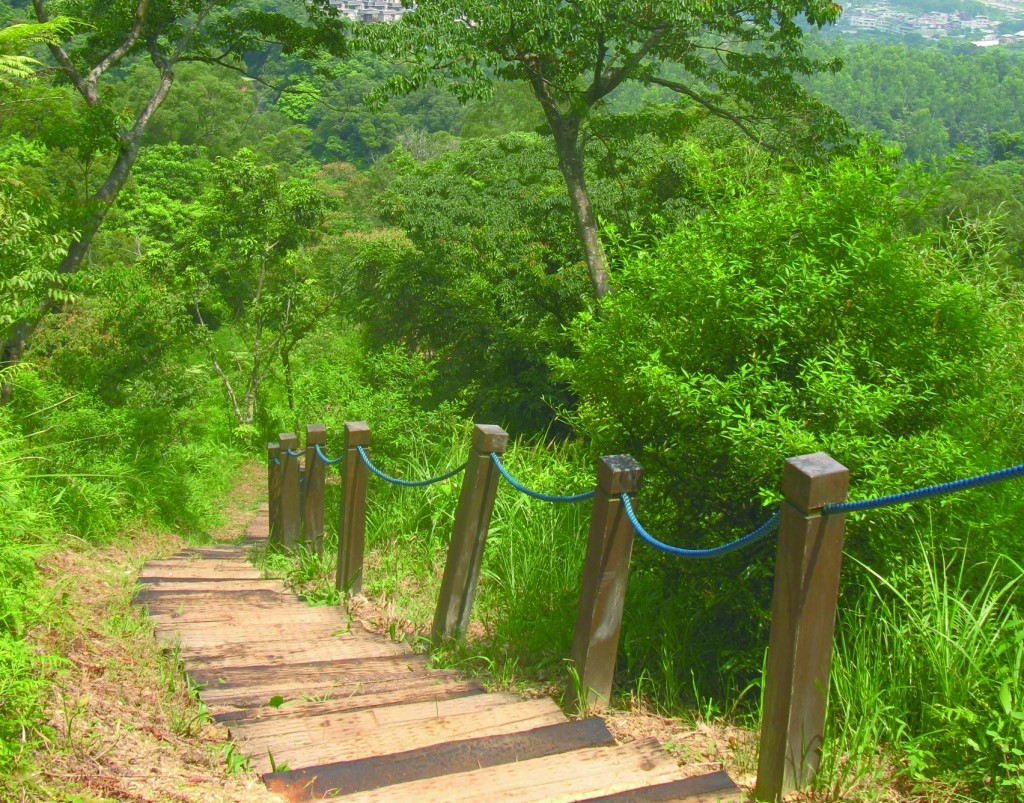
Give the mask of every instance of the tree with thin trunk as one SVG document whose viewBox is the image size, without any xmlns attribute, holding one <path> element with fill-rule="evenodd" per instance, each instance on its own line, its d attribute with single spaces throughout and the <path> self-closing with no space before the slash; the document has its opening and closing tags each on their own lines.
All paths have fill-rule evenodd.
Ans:
<svg viewBox="0 0 1024 803">
<path fill-rule="evenodd" d="M 56 271 L 63 277 L 78 272 L 103 221 L 127 183 L 140 151 L 148 125 L 172 89 L 177 65 L 195 60 L 246 73 L 242 55 L 274 45 L 308 56 L 328 48 L 334 55 L 344 54 L 347 44 L 347 21 L 296 0 L 317 25 L 309 25 L 281 13 L 257 11 L 239 0 L 117 0 L 100 4 L 79 0 L 60 3 L 60 12 L 89 26 L 85 34 L 64 42 L 49 35 L 45 40 L 61 77 L 69 82 L 91 111 L 91 118 L 107 129 L 98 133 L 98 140 L 109 136 L 113 158 L 95 190 L 88 186 L 82 205 L 71 217 L 68 227 L 74 231 Z M 128 111 L 111 105 L 105 85 L 125 79 L 119 67 L 144 60 L 151 64 L 152 87 L 140 107 Z M 0 341 L 0 368 L 18 363 L 37 319 L 54 305 L 46 303 L 32 314 L 14 323 Z M 50 19 L 51 0 L 32 0 L 35 16 L 45 31 L 69 33 L 67 17 Z M 142 70 L 132 70 L 131 80 L 146 80 Z"/>
<path fill-rule="evenodd" d="M 795 78 L 824 69 L 838 69 L 838 62 L 817 62 L 804 54 L 800 18 L 817 27 L 834 22 L 842 9 L 831 0 L 788 0 L 784 3 L 765 0 L 565 0 L 419 0 L 398 24 L 367 27 L 361 35 L 377 50 L 406 68 L 378 91 L 380 99 L 430 84 L 445 84 L 464 100 L 487 94 L 496 80 L 526 82 L 544 112 L 572 205 L 576 229 L 588 265 L 594 296 L 600 300 L 609 290 L 608 264 L 586 183 L 584 133 L 589 116 L 602 109 L 611 93 L 628 82 L 661 87 L 689 99 L 708 113 L 729 120 L 750 137 L 770 147 L 789 141 L 805 146 L 836 140 L 843 132 L 840 119 L 805 93 Z"/>
</svg>

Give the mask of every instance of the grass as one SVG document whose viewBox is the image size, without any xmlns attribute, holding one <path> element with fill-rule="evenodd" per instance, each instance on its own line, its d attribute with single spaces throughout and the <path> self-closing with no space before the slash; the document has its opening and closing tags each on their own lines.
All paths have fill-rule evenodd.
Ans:
<svg viewBox="0 0 1024 803">
<path fill-rule="evenodd" d="M 933 534 L 920 541 L 919 554 L 900 571 L 887 575 L 862 565 L 871 582 L 841 610 L 831 684 L 828 751 L 821 776 L 821 794 L 827 799 L 851 799 L 878 784 L 889 782 L 904 787 L 909 795 L 926 799 L 1019 801 L 1024 798 L 1024 617 L 1021 606 L 1024 570 L 1005 556 L 974 564 L 969 548 L 945 548 Z"/>
</svg>

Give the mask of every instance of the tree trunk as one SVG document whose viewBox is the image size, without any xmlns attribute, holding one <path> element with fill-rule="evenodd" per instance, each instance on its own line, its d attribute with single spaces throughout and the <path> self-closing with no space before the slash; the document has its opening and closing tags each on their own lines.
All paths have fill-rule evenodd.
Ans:
<svg viewBox="0 0 1024 803">
<path fill-rule="evenodd" d="M 295 410 L 293 374 L 290 362 L 290 347 L 282 347 L 280 355 L 284 370 L 287 399 L 290 411 L 294 414 Z"/>
<path fill-rule="evenodd" d="M 568 190 L 578 236 L 584 251 L 595 297 L 599 300 L 608 294 L 608 268 L 606 256 L 598 232 L 596 221 L 585 182 L 582 155 L 579 148 L 579 137 L 580 121 L 574 116 L 553 118 L 549 114 L 549 123 L 553 133 L 560 166 Z"/>
</svg>

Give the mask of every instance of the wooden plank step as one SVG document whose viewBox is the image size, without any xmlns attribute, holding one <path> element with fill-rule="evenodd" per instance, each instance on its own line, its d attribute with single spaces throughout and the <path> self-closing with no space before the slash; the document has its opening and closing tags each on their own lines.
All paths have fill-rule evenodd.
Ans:
<svg viewBox="0 0 1024 803">
<path fill-rule="evenodd" d="M 156 615 L 175 612 L 184 605 L 181 615 L 196 611 L 212 610 L 226 612 L 231 604 L 236 607 L 262 604 L 272 608 L 291 608 L 288 604 L 294 599 L 291 594 L 280 589 L 241 589 L 216 592 L 206 590 L 194 591 L 164 588 L 155 588 L 151 585 L 142 585 L 132 598 L 136 604 L 145 605 Z"/>
<path fill-rule="evenodd" d="M 146 590 L 151 592 L 172 591 L 181 593 L 190 592 L 215 592 L 219 594 L 230 591 L 240 591 L 244 592 L 256 590 L 283 591 L 281 583 L 275 580 L 234 580 L 230 579 L 222 580 L 208 580 L 200 579 L 196 580 L 169 578 L 158 578 L 146 584 Z"/>
<path fill-rule="evenodd" d="M 274 624 L 240 624 L 234 628 L 228 627 L 223 623 L 178 624 L 172 619 L 164 623 L 156 623 L 156 634 L 158 639 L 171 644 L 180 640 L 181 646 L 197 650 L 207 646 L 234 644 L 243 644 L 249 641 L 272 638 L 291 639 L 309 638 L 324 639 L 345 631 L 336 622 L 308 621 L 282 622 Z"/>
<path fill-rule="evenodd" d="M 284 625 L 315 622 L 335 625 L 335 629 L 346 630 L 348 626 L 343 614 L 334 609 L 318 608 L 292 604 L 287 597 L 281 598 L 273 592 L 248 592 L 260 595 L 255 599 L 247 599 L 243 593 L 236 598 L 227 598 L 204 600 L 202 605 L 183 598 L 167 597 L 146 606 L 150 609 L 150 617 L 158 624 L 171 623 L 220 625 L 229 627 L 240 625 L 255 629 L 274 624 Z"/>
<path fill-rule="evenodd" d="M 328 724 L 318 732 L 295 733 L 284 739 L 269 735 L 249 737 L 240 734 L 235 736 L 238 749 L 251 757 L 253 767 L 258 773 L 272 770 L 268 749 L 277 765 L 287 763 L 290 770 L 322 764 L 391 754 L 462 739 L 518 732 L 567 721 L 565 716 L 552 700 L 546 698 L 500 705 L 486 710 L 435 718 L 384 728 L 365 730 L 337 730 L 338 734 L 352 734 L 348 737 L 337 738 L 335 729 Z"/>
<path fill-rule="evenodd" d="M 691 803 L 708 803 L 741 800 L 743 796 L 742 791 L 725 772 L 720 771 L 690 778 L 588 799 L 586 803 L 665 803 L 672 801 Z"/>
<path fill-rule="evenodd" d="M 458 698 L 451 700 L 409 703 L 356 712 L 340 713 L 331 712 L 312 715 L 307 706 L 281 707 L 259 719 L 236 724 L 229 729 L 232 735 L 246 739 L 280 737 L 286 741 L 312 734 L 326 734 L 339 740 L 362 739 L 365 733 L 435 719 L 475 713 L 487 713 L 490 709 L 524 702 L 522 697 L 510 693 L 495 693 Z"/>
<path fill-rule="evenodd" d="M 240 708 L 253 708 L 267 705 L 271 697 L 280 696 L 286 701 L 319 698 L 334 700 L 346 699 L 365 694 L 377 694 L 406 691 L 414 688 L 430 689 L 447 680 L 460 680 L 459 674 L 452 671 L 431 670 L 427 672 L 412 673 L 407 677 L 390 677 L 366 681 L 348 682 L 333 680 L 311 684 L 305 689 L 281 689 L 275 686 L 258 686 L 245 689 L 222 689 L 208 688 L 199 694 L 207 705 Z"/>
<path fill-rule="evenodd" d="M 171 580 L 208 581 L 245 579 L 250 580 L 263 580 L 262 572 L 253 568 L 236 565 L 202 564 L 195 562 L 189 562 L 173 566 L 147 566 L 142 569 L 138 578 L 137 583 L 150 583 L 162 580 Z"/>
<path fill-rule="evenodd" d="M 303 663 L 315 660 L 342 660 L 354 658 L 378 657 L 413 654 L 404 643 L 366 637 L 350 637 L 336 636 L 308 642 L 299 641 L 293 644 L 278 640 L 242 642 L 209 645 L 199 648 L 185 646 L 179 650 L 180 658 L 188 662 L 189 666 L 204 669 L 233 666 L 238 667 L 253 666 L 288 662 Z"/>
<path fill-rule="evenodd" d="M 334 660 L 319 660 L 303 663 L 285 662 L 251 666 L 240 666 L 188 667 L 187 671 L 197 683 L 217 689 L 254 687 L 260 685 L 278 685 L 284 688 L 294 688 L 310 682 L 336 680 L 348 683 L 391 676 L 406 676 L 417 671 L 425 671 L 427 660 L 425 656 L 413 654 Z"/>
<path fill-rule="evenodd" d="M 495 800 L 525 802 L 566 803 L 666 782 L 677 779 L 678 769 L 655 739 L 649 739 L 622 746 L 590 748 L 513 763 L 507 763 L 436 778 L 429 778 L 355 793 L 334 799 L 362 803 L 413 801 L 417 803 L 474 803 L 481 800 Z"/>
<path fill-rule="evenodd" d="M 291 771 L 264 774 L 263 779 L 270 791 L 275 792 L 294 802 L 348 794 L 414 781 L 563 753 L 583 748 L 610 745 L 615 742 L 601 718 L 590 718 L 580 721 L 559 723 L 522 732 L 449 742 L 400 753 L 317 766 Z"/>
<path fill-rule="evenodd" d="M 322 702 L 294 702 L 278 708 L 267 707 L 228 709 L 219 710 L 212 714 L 212 720 L 226 724 L 233 723 L 257 722 L 274 715 L 281 710 L 301 710 L 312 716 L 343 713 L 417 702 L 430 702 L 484 694 L 483 686 L 477 681 L 458 678 L 437 678 L 433 673 L 427 677 L 433 681 L 425 684 L 406 684 L 391 690 L 355 694 Z"/>
</svg>

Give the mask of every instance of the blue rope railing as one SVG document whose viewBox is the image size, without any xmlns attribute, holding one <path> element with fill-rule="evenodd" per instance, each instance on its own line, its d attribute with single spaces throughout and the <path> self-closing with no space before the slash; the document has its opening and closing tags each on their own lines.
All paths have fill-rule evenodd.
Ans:
<svg viewBox="0 0 1024 803">
<path fill-rule="evenodd" d="M 594 497 L 596 493 L 592 490 L 573 495 L 560 496 L 546 494 L 532 490 L 515 480 L 503 465 L 497 453 L 491 452 L 490 456 L 501 475 L 512 487 L 528 496 L 542 501 L 558 503 L 568 503 L 586 500 Z"/>
<path fill-rule="evenodd" d="M 776 512 L 757 528 L 746 535 L 733 541 L 719 546 L 701 549 L 688 549 L 667 544 L 652 536 L 640 523 L 633 509 L 628 493 L 624 493 L 620 496 L 628 519 L 641 539 L 658 550 L 681 557 L 692 559 L 703 559 L 712 558 L 732 552 L 753 544 L 761 540 L 777 528 L 781 514 Z"/>
<path fill-rule="evenodd" d="M 397 478 L 388 475 L 375 466 L 370 460 L 362 446 L 357 446 L 356 449 L 362 461 L 370 471 L 384 481 L 397 485 L 405 487 L 421 487 L 437 483 L 455 476 L 466 468 L 466 463 L 439 476 L 423 480 L 410 481 Z"/>
<path fill-rule="evenodd" d="M 303 456 L 305 452 L 301 451 L 294 451 L 289 448 L 285 450 L 287 451 L 288 456 L 297 458 Z"/>
<path fill-rule="evenodd" d="M 822 510 L 824 514 L 832 514 L 875 509 L 912 502 L 921 499 L 944 495 L 999 482 L 1024 475 L 1024 463 L 999 470 L 962 479 L 871 499 L 825 505 Z"/>
<path fill-rule="evenodd" d="M 344 455 L 334 458 L 329 458 L 322 450 L 320 444 L 315 444 L 314 447 L 317 457 L 325 464 L 329 466 L 334 465 L 340 462 L 344 459 Z"/>
<path fill-rule="evenodd" d="M 278 457 L 274 457 L 274 464 L 278 466 L 281 464 L 279 459 Z"/>
</svg>

